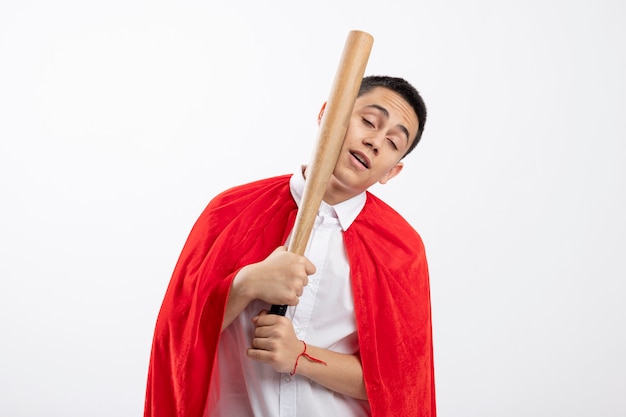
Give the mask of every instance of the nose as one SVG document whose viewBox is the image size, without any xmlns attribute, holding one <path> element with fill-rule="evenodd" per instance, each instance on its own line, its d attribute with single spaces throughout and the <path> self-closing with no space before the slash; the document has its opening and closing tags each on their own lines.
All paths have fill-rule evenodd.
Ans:
<svg viewBox="0 0 626 417">
<path fill-rule="evenodd" d="M 377 155 L 384 139 L 384 135 L 371 135 L 373 136 L 368 136 L 363 139 L 363 144 L 367 146 L 367 147 L 371 149 L 374 155 Z"/>
</svg>

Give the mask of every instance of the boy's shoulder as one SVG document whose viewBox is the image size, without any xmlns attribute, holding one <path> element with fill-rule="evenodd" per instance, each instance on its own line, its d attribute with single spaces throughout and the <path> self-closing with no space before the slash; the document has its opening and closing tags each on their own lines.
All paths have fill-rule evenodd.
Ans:
<svg viewBox="0 0 626 417">
<path fill-rule="evenodd" d="M 402 240 L 421 247 L 423 244 L 421 237 L 412 225 L 395 209 L 380 198 L 368 191 L 366 194 L 366 203 L 362 211 L 354 222 L 360 227 L 374 231 L 380 236 L 387 236 L 401 237 Z"/>
</svg>

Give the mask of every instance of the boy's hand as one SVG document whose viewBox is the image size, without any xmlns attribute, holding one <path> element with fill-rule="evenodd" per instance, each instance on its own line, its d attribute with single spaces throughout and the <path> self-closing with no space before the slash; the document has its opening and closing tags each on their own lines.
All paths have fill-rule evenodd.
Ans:
<svg viewBox="0 0 626 417">
<path fill-rule="evenodd" d="M 268 314 L 266 310 L 262 310 L 253 320 L 256 328 L 251 348 L 247 349 L 247 356 L 251 359 L 269 364 L 278 372 L 285 373 L 289 373 L 293 371 L 296 360 L 298 356 L 303 350 L 303 344 L 298 339 L 293 328 L 292 322 L 287 317 L 272 314 Z"/>
<path fill-rule="evenodd" d="M 269 304 L 286 305 L 292 306 L 297 305 L 304 288 L 308 283 L 308 276 L 315 273 L 315 267 L 306 257 L 286 251 L 286 247 L 282 246 L 275 249 L 264 261 L 243 267 L 237 277 L 238 285 L 245 286 L 251 299 L 259 299 Z"/>
</svg>

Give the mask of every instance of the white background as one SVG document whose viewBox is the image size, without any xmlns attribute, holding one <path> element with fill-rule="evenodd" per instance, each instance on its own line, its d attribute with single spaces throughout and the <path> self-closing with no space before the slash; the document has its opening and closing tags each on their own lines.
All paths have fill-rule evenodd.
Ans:
<svg viewBox="0 0 626 417">
<path fill-rule="evenodd" d="M 425 98 L 430 113 L 423 139 L 398 178 L 372 190 L 399 210 L 424 237 L 430 264 L 439 416 L 626 416 L 626 262 L 626 14 L 623 1 L 403 1 L 230 2 L 117 0 L 104 2 L 3 0 L 0 7 L 0 411 L 3 416 L 141 416 L 152 330 L 169 278 L 189 230 L 210 198 L 223 189 L 254 179 L 286 173 L 308 161 L 316 133 L 316 114 L 329 91 L 346 37 L 352 28 L 369 32 L 376 38 L 366 73 L 403 76 L 415 84 Z"/>
</svg>

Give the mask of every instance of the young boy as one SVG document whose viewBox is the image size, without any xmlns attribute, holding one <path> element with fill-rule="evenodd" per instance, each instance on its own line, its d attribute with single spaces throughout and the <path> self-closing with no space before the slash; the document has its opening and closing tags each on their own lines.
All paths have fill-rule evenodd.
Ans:
<svg viewBox="0 0 626 417">
<path fill-rule="evenodd" d="M 436 416 L 428 269 L 421 237 L 399 214 L 366 190 L 377 182 L 385 184 L 402 171 L 404 157 L 419 143 L 426 119 L 426 107 L 418 92 L 404 79 L 386 76 L 364 77 L 353 111 L 341 151 L 318 214 L 304 257 L 285 250 L 306 180 L 306 167 L 297 173 L 257 181 L 228 190 L 213 198 L 194 226 L 177 264 L 157 320 L 148 377 L 145 416 Z M 272 304 L 289 306 L 285 316 L 266 313 Z"/>
</svg>

